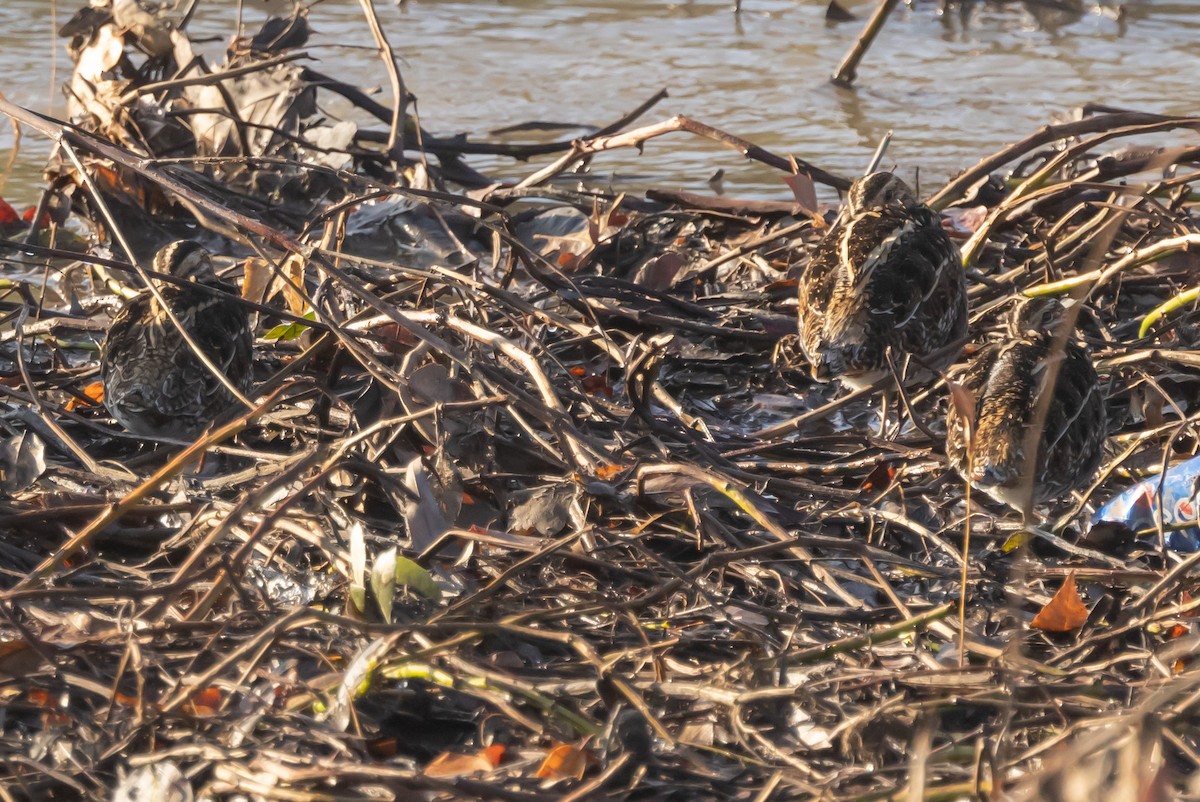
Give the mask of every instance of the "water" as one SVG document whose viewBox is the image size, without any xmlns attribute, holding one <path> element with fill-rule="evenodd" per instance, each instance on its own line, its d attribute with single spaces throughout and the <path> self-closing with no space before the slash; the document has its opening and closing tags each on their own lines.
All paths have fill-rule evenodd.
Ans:
<svg viewBox="0 0 1200 802">
<path fill-rule="evenodd" d="M 833 171 L 859 173 L 881 136 L 896 131 L 888 160 L 909 173 L 919 166 L 925 185 L 936 184 L 1075 106 L 1089 102 L 1167 113 L 1194 113 L 1200 67 L 1193 48 L 1200 37 L 1200 3 L 1160 0 L 1128 0 L 1123 20 L 1107 3 L 1073 16 L 1057 12 L 1035 16 L 1023 3 L 975 7 L 967 21 L 956 10 L 941 18 L 933 1 L 897 9 L 860 69 L 857 89 L 837 89 L 826 79 L 858 34 L 875 1 L 846 3 L 861 19 L 836 25 L 825 23 L 825 0 L 744 0 L 740 17 L 722 0 L 670 3 L 657 0 L 517 0 L 503 4 L 465 0 L 414 0 L 401 7 L 381 0 L 377 6 L 427 130 L 443 135 L 464 132 L 486 140 L 491 130 L 532 120 L 605 125 L 666 86 L 671 96 L 641 119 L 642 124 L 683 113 L 785 155 L 790 153 Z M 658 185 L 711 193 L 707 180 L 721 168 L 728 195 L 785 199 L 789 193 L 775 170 L 747 162 L 734 152 L 683 133 L 650 141 L 642 157 L 631 151 L 600 155 L 592 170 L 622 186 Z M 0 70 L 3 92 L 16 103 L 62 115 L 65 103 L 57 89 L 70 65 L 62 43 L 52 32 L 83 3 L 42 0 L 0 1 Z M 380 98 L 390 103 L 387 80 L 356 1 L 331 0 L 314 6 L 310 20 L 318 34 L 306 49 L 319 60 L 316 68 L 345 80 L 382 88 Z M 0 193 L 18 205 L 33 203 L 47 145 L 26 134 Z M 217 62 L 239 7 L 233 0 L 202 0 L 192 32 L 220 38 L 200 48 Z M 524 165 L 501 159 L 477 158 L 471 164 L 489 173 L 520 177 L 549 159 Z M 267 9 L 283 10 L 283 4 L 245 3 L 247 26 L 253 33 Z M 12 157 L 12 131 L 0 131 L 0 167 Z"/>
</svg>

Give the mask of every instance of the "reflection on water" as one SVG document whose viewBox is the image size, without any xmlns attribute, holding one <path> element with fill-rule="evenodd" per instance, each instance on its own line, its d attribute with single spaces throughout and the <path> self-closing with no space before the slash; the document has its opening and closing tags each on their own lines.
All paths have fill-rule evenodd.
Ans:
<svg viewBox="0 0 1200 802">
<path fill-rule="evenodd" d="M 426 128 L 441 135 L 465 132 L 486 139 L 490 130 L 530 120 L 606 124 L 666 86 L 672 95 L 642 120 L 648 123 L 681 112 L 784 154 L 792 153 L 834 171 L 857 173 L 884 132 L 896 131 L 889 159 L 907 171 L 919 166 L 926 183 L 937 183 L 1005 143 L 1025 135 L 1058 113 L 1087 102 L 1171 113 L 1191 113 L 1200 71 L 1192 50 L 1200 32 L 1200 4 L 1175 0 L 1127 0 L 1123 18 L 1113 3 L 1089 4 L 1081 14 L 1036 10 L 1037 4 L 963 4 L 940 17 L 933 1 L 897 9 L 860 70 L 857 90 L 836 89 L 825 80 L 856 36 L 874 0 L 847 4 L 861 20 L 827 25 L 824 0 L 743 0 L 743 14 L 735 18 L 730 0 L 516 0 L 502 5 L 480 0 L 411 0 L 402 6 L 377 3 L 392 44 L 403 57 L 405 76 Z M 734 152 L 680 134 L 648 143 L 645 152 L 601 155 L 592 166 L 596 174 L 707 191 L 706 180 L 723 167 L 726 193 L 783 198 L 788 194 L 775 171 L 745 162 Z M 68 59 L 52 32 L 84 1 L 6 0 L 0 4 L 0 65 L 5 95 L 22 104 L 62 114 L 62 95 L 50 95 L 52 69 L 59 84 Z M 356 2 L 332 0 L 314 6 L 311 19 L 317 35 L 307 49 L 323 72 L 376 87 L 388 103 L 387 81 Z M 236 14 L 236 0 L 202 0 L 192 32 L 217 38 L 202 48 L 217 63 Z M 2 194 L 30 203 L 47 146 L 28 137 Z M 478 169 L 512 176 L 532 169 L 503 160 L 477 159 Z M 258 28 L 264 4 L 245 4 L 247 27 Z M 13 137 L 7 129 L 0 133 L 0 161 L 7 160 Z"/>
</svg>

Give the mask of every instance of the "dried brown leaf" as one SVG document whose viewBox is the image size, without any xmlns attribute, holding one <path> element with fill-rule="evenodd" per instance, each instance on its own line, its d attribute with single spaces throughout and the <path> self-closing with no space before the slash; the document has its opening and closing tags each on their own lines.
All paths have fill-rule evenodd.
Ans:
<svg viewBox="0 0 1200 802">
<path fill-rule="evenodd" d="M 582 779 L 587 767 L 587 759 L 585 751 L 569 744 L 559 744 L 550 750 L 536 773 L 536 777 L 540 779 L 558 780 L 569 779 Z"/>
<path fill-rule="evenodd" d="M 428 764 L 423 771 L 427 777 L 450 778 L 491 771 L 499 764 L 504 752 L 504 746 L 492 745 L 475 754 L 465 754 L 446 752 L 441 753 Z"/>
<path fill-rule="evenodd" d="M 1064 633 L 1080 628 L 1087 620 L 1088 612 L 1079 595 L 1076 585 L 1075 572 L 1072 571 L 1056 594 L 1035 617 L 1031 623 L 1031 627 L 1050 632 Z"/>
</svg>

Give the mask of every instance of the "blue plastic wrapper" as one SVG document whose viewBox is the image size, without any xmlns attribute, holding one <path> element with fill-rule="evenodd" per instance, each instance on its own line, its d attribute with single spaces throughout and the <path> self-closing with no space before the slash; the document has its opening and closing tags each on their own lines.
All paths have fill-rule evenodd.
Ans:
<svg viewBox="0 0 1200 802">
<path fill-rule="evenodd" d="M 1104 520 L 1121 523 L 1136 531 L 1157 527 L 1158 501 L 1158 486 L 1162 480 L 1162 518 L 1165 527 L 1191 522 L 1192 526 L 1166 531 L 1167 547 L 1182 552 L 1194 552 L 1200 549 L 1200 524 L 1196 523 L 1200 517 L 1200 455 L 1168 468 L 1165 479 L 1160 475 L 1152 476 L 1126 489 L 1101 507 L 1092 517 L 1092 526 Z"/>
</svg>

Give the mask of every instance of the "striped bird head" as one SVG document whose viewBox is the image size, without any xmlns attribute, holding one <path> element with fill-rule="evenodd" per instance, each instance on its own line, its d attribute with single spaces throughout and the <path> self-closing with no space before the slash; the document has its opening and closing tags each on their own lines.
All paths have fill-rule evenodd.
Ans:
<svg viewBox="0 0 1200 802">
<path fill-rule="evenodd" d="M 907 207 L 918 203 L 914 192 L 902 179 L 890 172 L 874 172 L 856 180 L 848 190 L 845 202 L 849 216 L 854 217 L 866 211 L 884 208 L 893 204 Z"/>
<path fill-rule="evenodd" d="M 199 283 L 214 283 L 218 281 L 209 252 L 196 242 L 189 240 L 177 240 L 165 246 L 157 252 L 154 258 L 153 267 L 155 271 Z"/>
<path fill-rule="evenodd" d="M 1011 339 L 1057 333 L 1061 327 L 1074 322 L 1071 308 L 1076 302 L 1071 300 L 1063 301 L 1054 297 L 1025 297 L 1021 296 L 1010 310 L 1006 323 L 1007 334 Z"/>
</svg>

